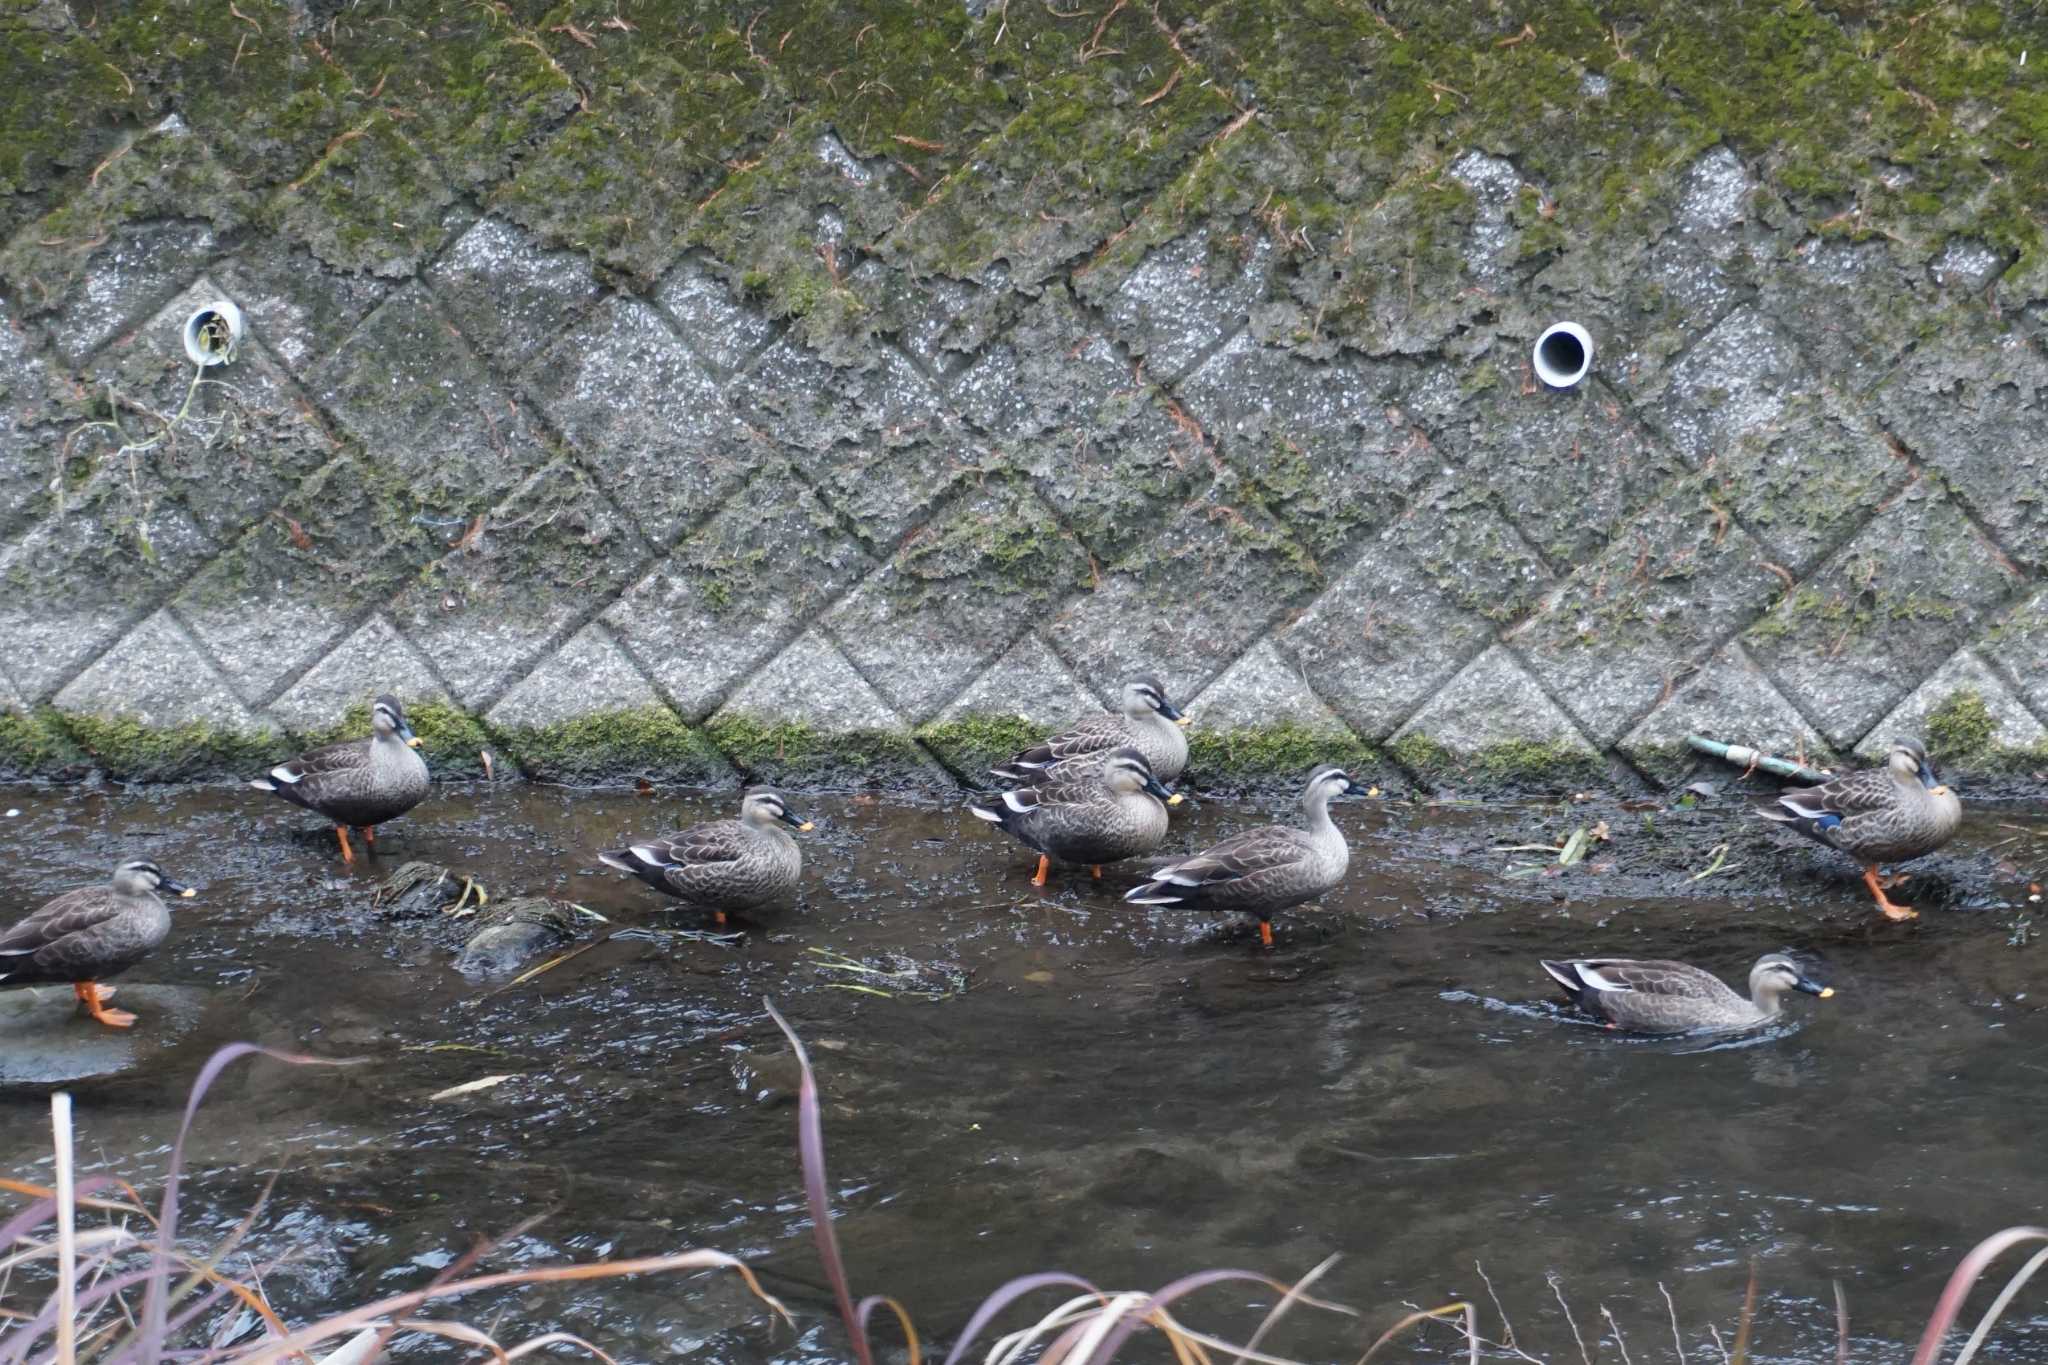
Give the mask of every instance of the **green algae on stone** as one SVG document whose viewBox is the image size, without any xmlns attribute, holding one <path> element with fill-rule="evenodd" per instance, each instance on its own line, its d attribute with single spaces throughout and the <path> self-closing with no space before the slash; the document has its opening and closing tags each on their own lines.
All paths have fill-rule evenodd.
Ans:
<svg viewBox="0 0 2048 1365">
<path fill-rule="evenodd" d="M 1048 729 L 1018 715 L 967 713 L 930 722 L 914 731 L 916 739 L 927 747 L 968 787 L 984 787 L 990 784 L 987 769 L 1042 741 Z"/>
<path fill-rule="evenodd" d="M 2029 773 L 2038 774 L 2048 766 L 2048 740 L 2023 748 L 1997 742 L 1998 720 L 1975 688 L 1961 688 L 1951 694 L 1926 717 L 1924 736 L 1931 758 L 1942 766 L 1944 778 L 1953 782 L 1958 774 L 1983 777 L 1998 777 Z"/>
<path fill-rule="evenodd" d="M 1557 791 L 1606 785 L 1609 777 L 1604 763 L 1588 749 L 1575 743 L 1515 740 L 1492 743 L 1470 753 L 1457 752 L 1425 735 L 1412 734 L 1396 738 L 1388 747 L 1389 755 L 1431 788 L 1467 791 Z"/>
<path fill-rule="evenodd" d="M 160 782 L 248 776 L 289 757 L 290 748 L 276 730 L 245 733 L 196 721 L 168 727 L 149 727 L 129 718 L 65 712 L 58 722 L 98 769 L 117 781 Z"/>
<path fill-rule="evenodd" d="M 1185 782 L 1202 790 L 1298 787 L 1316 767 L 1330 763 L 1341 766 L 1364 785 L 1370 786 L 1386 760 L 1374 747 L 1348 732 L 1322 730 L 1295 723 L 1215 731 L 1198 723 L 1188 730 L 1189 756 Z"/>
<path fill-rule="evenodd" d="M 638 780 L 675 784 L 708 784 L 726 780 L 732 771 L 721 755 L 665 707 L 599 711 L 550 725 L 505 727 L 500 731 L 504 745 L 530 779 L 575 785 L 629 783 Z"/>
<path fill-rule="evenodd" d="M 861 729 L 825 732 L 804 723 L 722 713 L 705 722 L 706 736 L 749 781 L 786 783 L 796 788 L 898 783 L 923 784 L 933 775 L 931 766 L 908 733 Z"/>
<path fill-rule="evenodd" d="M 29 710 L 0 709 L 0 779 L 11 780 L 39 779 L 74 780 L 90 773 L 93 761 L 70 739 L 55 712 L 41 708 Z"/>
</svg>

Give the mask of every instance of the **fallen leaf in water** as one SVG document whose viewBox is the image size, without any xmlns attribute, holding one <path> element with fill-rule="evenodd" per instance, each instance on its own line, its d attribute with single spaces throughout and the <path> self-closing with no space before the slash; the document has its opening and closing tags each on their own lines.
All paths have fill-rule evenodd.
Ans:
<svg viewBox="0 0 2048 1365">
<path fill-rule="evenodd" d="M 494 775 L 493 755 L 487 750 L 480 750 L 480 757 L 487 781 L 492 780 Z"/>
<path fill-rule="evenodd" d="M 518 1077 L 518 1073 L 509 1073 L 489 1076 L 439 1091 L 427 1097 L 430 1102 L 450 1099 L 464 1095 L 488 1090 Z"/>
<path fill-rule="evenodd" d="M 1608 823 L 1603 820 L 1595 824 L 1589 832 L 1589 836 L 1592 840 L 1604 842 L 1611 840 L 1611 832 Z"/>
</svg>

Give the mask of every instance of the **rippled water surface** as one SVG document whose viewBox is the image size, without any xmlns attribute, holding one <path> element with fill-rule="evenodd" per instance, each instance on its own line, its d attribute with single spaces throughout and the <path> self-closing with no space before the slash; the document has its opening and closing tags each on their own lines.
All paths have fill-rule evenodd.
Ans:
<svg viewBox="0 0 2048 1365">
<path fill-rule="evenodd" d="M 242 1038 L 369 1064 L 339 1072 L 242 1063 L 201 1112 L 188 1191 L 200 1229 L 224 1229 L 281 1169 L 254 1255 L 300 1254 L 267 1282 L 279 1305 L 301 1316 L 416 1286 L 479 1237 L 548 1214 L 491 1264 L 718 1247 L 753 1259 L 798 1312 L 803 1335 L 774 1328 L 730 1278 L 649 1281 L 538 1291 L 468 1310 L 514 1336 L 561 1325 L 635 1356 L 757 1362 L 841 1355 L 801 1203 L 785 1052 L 760 1003 L 773 996 L 813 1047 L 854 1290 L 895 1294 L 942 1341 L 1006 1278 L 1060 1268 L 1113 1288 L 1152 1288 L 1188 1271 L 1231 1265 L 1291 1278 L 1341 1252 L 1318 1292 L 1367 1311 L 1366 1324 L 1298 1314 L 1272 1344 L 1353 1360 L 1401 1307 L 1476 1295 L 1497 1330 L 1483 1270 L 1527 1349 L 1546 1360 L 1578 1360 L 1553 1279 L 1592 1350 L 1611 1310 L 1635 1361 L 1673 1359 L 1668 1288 L 1689 1354 L 1716 1360 L 1708 1328 L 1731 1334 L 1753 1259 L 1761 1292 L 1755 1351 L 1762 1360 L 1834 1359 L 1834 1280 L 1847 1294 L 1856 1359 L 1902 1359 L 1958 1256 L 1996 1227 L 2048 1218 L 2048 942 L 2048 908 L 2028 898 L 2048 864 L 2048 824 L 1977 810 L 1960 841 L 1901 893 L 1928 910 L 1915 926 L 1883 925 L 1847 873 L 1722 811 L 1606 812 L 1615 838 L 1567 876 L 1503 875 L 1539 855 L 1490 853 L 1493 844 L 1557 839 L 1592 813 L 1357 804 L 1338 813 L 1354 837 L 1353 878 L 1317 912 L 1283 918 L 1271 953 L 1239 927 L 1121 904 L 1129 872 L 1028 886 L 1029 859 L 956 809 L 858 797 L 816 798 L 803 902 L 723 943 L 667 932 L 708 926 L 596 863 L 594 849 L 726 811 L 730 797 L 449 789 L 385 833 L 377 863 L 342 872 L 328 836 L 257 792 L 1 791 L 0 912 L 8 918 L 140 851 L 205 892 L 178 910 L 173 941 L 120 984 L 144 1021 L 97 1066 L 131 1064 L 77 1086 L 84 1163 L 147 1184 L 160 1170 L 194 1071 L 217 1045 Z M 1589 952 L 1686 957 L 1738 981 L 1763 950 L 1806 952 L 1837 997 L 1799 998 L 1782 1026 L 1734 1043 L 1628 1041 L 1552 1006 L 1535 958 Z M 377 878 L 412 857 L 464 869 L 492 890 L 566 897 L 603 914 L 578 955 L 525 982 L 470 983 L 449 968 L 461 924 L 382 919 L 368 905 Z M 0 1170 L 47 1177 L 47 1112 L 38 1087 L 15 1085 L 0 1104 Z M 62 1017 L 41 1037 L 7 1034 L 13 1065 L 106 1043 L 92 1023 Z M 1174 848 L 1201 842 L 1278 810 L 1216 803 L 1175 814 Z M 2034 1294 L 2010 1320 L 1994 1359 L 2048 1361 L 2048 1311 Z M 1190 1305 L 1187 1316 L 1246 1331 L 1267 1299 L 1226 1289 Z M 453 1100 L 434 1093 L 493 1074 L 513 1079 Z M 1696 881 L 1716 840 L 1730 841 L 1723 874 Z M 847 961 L 915 972 L 900 981 L 846 971 Z M 1442 1357 L 1453 1335 L 1418 1339 Z"/>
</svg>

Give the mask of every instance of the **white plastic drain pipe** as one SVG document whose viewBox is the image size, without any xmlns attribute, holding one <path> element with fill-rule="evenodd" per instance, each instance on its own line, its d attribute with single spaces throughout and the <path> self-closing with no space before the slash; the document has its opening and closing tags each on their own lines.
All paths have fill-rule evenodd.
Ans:
<svg viewBox="0 0 2048 1365">
<path fill-rule="evenodd" d="M 242 337 L 244 325 L 241 312 L 233 302 L 219 300 L 196 309 L 185 322 L 182 335 L 183 347 L 189 359 L 197 366 L 208 367 L 224 364 L 232 359 Z"/>
<path fill-rule="evenodd" d="M 1533 348 L 1532 363 L 1536 377 L 1547 386 L 1558 389 L 1568 389 L 1577 385 L 1589 374 L 1594 347 L 1590 334 L 1579 324 L 1567 321 L 1553 324 L 1540 335 Z"/>
</svg>

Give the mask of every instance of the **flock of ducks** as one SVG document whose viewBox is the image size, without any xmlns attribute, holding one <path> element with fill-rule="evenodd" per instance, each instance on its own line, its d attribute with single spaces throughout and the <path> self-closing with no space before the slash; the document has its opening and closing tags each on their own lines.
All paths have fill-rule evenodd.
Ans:
<svg viewBox="0 0 2048 1365">
<path fill-rule="evenodd" d="M 1157 678 L 1139 677 L 1122 687 L 1119 710 L 1090 716 L 990 770 L 1009 789 L 967 809 L 1040 855 L 1032 884 L 1045 886 L 1053 862 L 1087 868 L 1100 880 L 1104 865 L 1156 854 L 1168 835 L 1173 783 L 1187 762 L 1186 723 Z M 1371 794 L 1341 768 L 1323 765 L 1311 773 L 1301 795 L 1301 825 L 1270 825 L 1245 831 L 1188 857 L 1155 860 L 1126 902 L 1250 915 L 1270 948 L 1274 913 L 1318 899 L 1340 884 L 1349 869 L 1348 843 L 1329 815 L 1333 799 Z M 161 895 L 193 896 L 149 860 L 122 862 L 109 884 L 66 892 L 0 935 L 0 988 L 69 983 L 89 1016 L 113 1028 L 133 1025 L 134 1015 L 107 1008 L 105 981 L 141 961 L 166 938 L 171 920 Z M 1962 815 L 1956 793 L 1938 781 L 1921 744 L 1903 740 L 1892 747 L 1883 766 L 1776 796 L 1759 808 L 1766 818 L 1856 859 L 1879 909 L 1892 920 L 1916 915 L 1884 894 L 1905 878 L 1881 878 L 1881 868 L 1935 851 L 1955 834 Z M 787 900 L 799 886 L 803 856 L 791 832 L 812 829 L 777 792 L 758 786 L 744 792 L 738 816 L 602 852 L 600 860 L 669 896 L 712 912 L 718 921 Z M 1702 969 L 1674 961 L 1590 958 L 1540 963 L 1581 1009 L 1612 1027 L 1649 1032 L 1740 1029 L 1775 1018 L 1788 991 L 1830 996 L 1789 958 L 1772 953 L 1755 964 L 1747 998 Z M 374 849 L 376 827 L 409 812 L 429 793 L 429 772 L 397 698 L 383 695 L 372 704 L 370 736 L 314 749 L 249 783 L 333 822 L 343 862 L 353 864 L 352 828 Z"/>
</svg>

